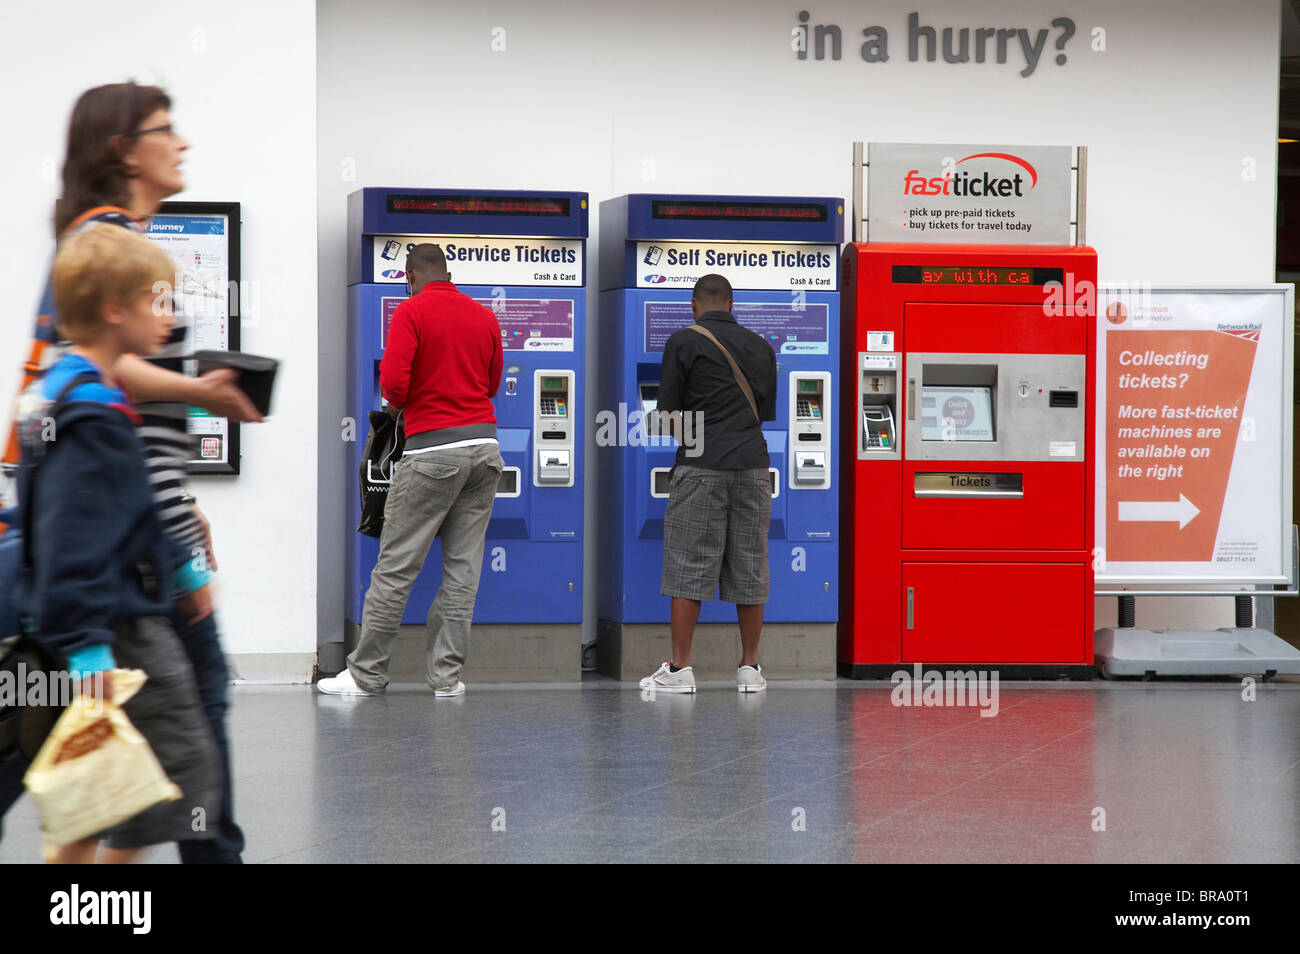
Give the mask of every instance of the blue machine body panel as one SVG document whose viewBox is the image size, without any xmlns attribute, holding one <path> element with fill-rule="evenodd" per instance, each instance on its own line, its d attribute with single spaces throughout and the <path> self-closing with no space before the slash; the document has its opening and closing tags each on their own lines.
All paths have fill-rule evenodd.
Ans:
<svg viewBox="0 0 1300 954">
<path fill-rule="evenodd" d="M 598 612 L 601 619 L 622 623 L 667 623 L 671 601 L 660 593 L 667 483 L 678 446 L 671 438 L 648 435 L 636 426 L 639 413 L 661 378 L 663 345 L 670 333 L 693 322 L 690 306 L 693 278 L 684 270 L 676 287 L 638 287 L 637 265 L 658 248 L 664 261 L 669 250 L 705 245 L 696 276 L 713 270 L 727 276 L 728 269 L 706 267 L 710 247 L 722 252 L 747 245 L 796 250 L 801 246 L 831 246 L 829 267 L 815 272 L 826 284 L 746 289 L 742 280 L 733 280 L 736 320 L 767 338 L 777 353 L 777 419 L 763 424 L 774 480 L 769 550 L 772 584 L 765 619 L 772 622 L 834 622 L 838 611 L 838 485 L 834 423 L 838 420 L 839 301 L 836 251 L 842 238 L 842 199 L 703 196 L 625 196 L 602 204 L 601 277 L 606 286 L 600 296 L 602 365 L 600 411 L 594 431 L 598 457 Z M 828 476 L 823 487 L 792 486 L 792 409 L 797 406 L 789 389 L 801 381 L 822 383 L 818 421 L 829 425 L 821 448 Z M 745 211 L 824 205 L 829 221 L 664 221 L 650 218 L 656 203 L 689 203 L 710 212 L 720 203 Z M 735 608 L 716 599 L 703 605 L 700 622 L 735 622 Z M 811 282 L 798 270 L 775 270 L 778 282 Z"/>
<path fill-rule="evenodd" d="M 452 190 L 364 189 L 349 197 L 350 225 L 378 231 L 350 232 L 351 259 L 370 261 L 382 254 L 383 242 L 374 243 L 375 236 L 409 236 L 408 245 L 447 238 L 466 234 L 455 229 L 473 228 L 486 246 L 511 247 L 487 228 L 508 228 L 511 239 L 527 234 L 538 239 L 572 239 L 560 251 L 576 253 L 576 261 L 562 264 L 569 284 L 456 284 L 459 290 L 496 311 L 503 335 L 504 369 L 501 387 L 494 400 L 500 450 L 507 469 L 492 509 L 474 618 L 475 623 L 580 623 L 582 618 L 583 462 L 585 451 L 585 273 L 586 195 L 582 193 L 531 193 Z M 379 369 L 388 322 L 397 304 L 407 299 L 403 275 L 376 281 L 354 281 L 349 288 L 348 326 L 349 344 L 348 406 L 356 424 L 356 440 L 348 442 L 348 517 L 346 619 L 359 625 L 370 576 L 379 552 L 379 540 L 354 532 L 360 518 L 359 475 L 370 411 L 380 409 Z M 566 199 L 570 216 L 520 220 L 506 215 L 450 216 L 404 214 L 394 230 L 392 216 L 381 215 L 392 195 L 445 197 L 454 194 L 476 197 Z M 540 383 L 564 379 L 566 392 L 557 409 L 570 421 L 570 482 L 539 486 L 537 416 Z M 442 579 L 440 542 L 436 540 L 407 602 L 403 623 L 423 623 Z M 501 269 L 504 277 L 559 274 L 556 266 L 516 261 Z M 475 262 L 472 274 L 482 277 L 494 264 Z M 405 248 L 391 265 L 396 273 L 404 263 Z M 356 272 L 373 278 L 378 264 Z M 448 261 L 454 283 L 458 262 Z"/>
</svg>

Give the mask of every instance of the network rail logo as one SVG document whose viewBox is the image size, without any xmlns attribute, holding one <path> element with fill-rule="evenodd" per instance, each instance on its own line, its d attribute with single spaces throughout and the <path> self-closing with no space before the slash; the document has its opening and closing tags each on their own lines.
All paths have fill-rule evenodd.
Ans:
<svg viewBox="0 0 1300 954">
<path fill-rule="evenodd" d="M 1021 157 L 1007 153 L 978 153 L 960 159 L 954 165 L 954 169 L 941 176 L 926 178 L 916 169 L 909 170 L 904 178 L 904 195 L 978 197 L 1021 197 L 1036 187 L 1038 177 L 1035 167 Z M 1026 189 L 1026 176 L 1019 171 L 1000 176 L 987 170 L 982 173 L 957 171 L 955 167 L 975 159 L 1004 161 L 1022 169 L 1028 176 Z"/>
</svg>

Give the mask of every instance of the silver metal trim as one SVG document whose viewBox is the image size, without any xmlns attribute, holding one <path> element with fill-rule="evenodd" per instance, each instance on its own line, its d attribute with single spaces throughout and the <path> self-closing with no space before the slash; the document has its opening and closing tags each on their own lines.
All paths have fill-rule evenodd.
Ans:
<svg viewBox="0 0 1300 954">
<path fill-rule="evenodd" d="M 913 496 L 919 498 L 923 497 L 962 498 L 1002 498 L 1023 499 L 1023 491 L 931 491 L 914 489 Z"/>
<path fill-rule="evenodd" d="M 1088 146 L 1077 146 L 1076 206 L 1076 246 L 1086 246 L 1086 237 L 1087 215 L 1086 210 L 1087 188 L 1087 162 Z"/>
<path fill-rule="evenodd" d="M 914 587 L 908 587 L 906 601 L 906 616 L 907 614 L 906 627 L 907 630 L 913 630 L 914 626 Z"/>
<path fill-rule="evenodd" d="M 509 472 L 514 474 L 515 493 L 502 492 L 499 488 L 495 495 L 496 498 L 519 498 L 522 494 L 522 469 L 517 466 L 507 466 L 503 468 L 503 474 Z"/>
<path fill-rule="evenodd" d="M 660 473 L 668 473 L 672 471 L 673 467 L 652 467 L 649 472 L 650 476 L 650 497 L 657 499 L 669 499 L 670 493 L 659 493 L 655 491 L 656 479 L 656 475 Z"/>
<path fill-rule="evenodd" d="M 913 475 L 913 497 L 971 498 L 1005 498 L 1020 499 L 1024 497 L 1023 472 L 1001 471 L 997 472 L 977 471 L 916 471 Z M 958 484 L 954 482 L 959 478 L 984 481 L 982 484 Z"/>
<path fill-rule="evenodd" d="M 855 141 L 852 145 L 853 164 L 852 183 L 853 218 L 852 241 L 856 243 L 861 240 L 863 215 L 863 187 L 864 145 L 863 141 Z"/>
<path fill-rule="evenodd" d="M 1121 596 L 1150 597 L 1168 596 L 1181 597 L 1232 597 L 1241 596 L 1290 597 L 1300 595 L 1300 590 L 1292 588 L 1287 590 L 1267 591 L 1257 591 L 1248 589 L 1234 590 L 1094 590 L 1094 597 L 1114 597 Z"/>
</svg>

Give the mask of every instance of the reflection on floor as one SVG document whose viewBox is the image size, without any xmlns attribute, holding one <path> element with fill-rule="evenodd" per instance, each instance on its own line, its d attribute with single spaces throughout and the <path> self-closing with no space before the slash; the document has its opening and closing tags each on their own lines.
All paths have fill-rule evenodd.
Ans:
<svg viewBox="0 0 1300 954">
<path fill-rule="evenodd" d="M 474 686 L 460 699 L 437 700 L 423 687 L 397 686 L 379 698 L 324 697 L 305 687 L 235 687 L 231 714 L 238 818 L 248 836 L 247 862 L 1200 862 L 1300 862 L 1300 682 L 1260 684 L 1249 702 L 1238 682 L 1001 683 L 996 716 L 985 717 L 974 707 L 894 706 L 889 682 L 773 685 L 767 693 L 744 697 L 725 685 L 702 687 L 697 696 L 646 695 L 627 685 L 594 678 L 579 688 Z M 6 818 L 0 862 L 39 860 L 40 840 L 32 804 L 24 798 Z M 175 862 L 173 846 L 151 849 L 147 861 Z"/>
</svg>

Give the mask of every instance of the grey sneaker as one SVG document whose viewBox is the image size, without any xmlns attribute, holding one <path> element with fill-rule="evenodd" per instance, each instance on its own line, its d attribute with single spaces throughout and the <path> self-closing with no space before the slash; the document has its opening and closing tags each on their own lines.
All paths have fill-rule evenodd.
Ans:
<svg viewBox="0 0 1300 954">
<path fill-rule="evenodd" d="M 664 662 L 658 670 L 651 675 L 640 680 L 640 689 L 666 692 L 691 693 L 696 692 L 696 687 L 692 668 L 688 666 L 680 669 L 675 673 L 670 671 L 668 662 Z"/>
<path fill-rule="evenodd" d="M 744 693 L 763 691 L 766 687 L 766 680 L 761 671 L 761 665 L 755 667 L 745 666 L 738 667 L 737 674 L 737 684 L 739 692 Z"/>
<path fill-rule="evenodd" d="M 466 691 L 466 687 L 464 683 L 458 680 L 454 686 L 442 689 L 435 689 L 435 698 L 444 698 L 455 697 L 464 695 Z"/>
</svg>

